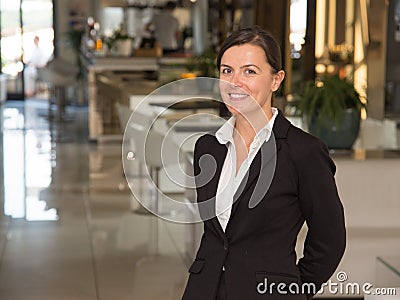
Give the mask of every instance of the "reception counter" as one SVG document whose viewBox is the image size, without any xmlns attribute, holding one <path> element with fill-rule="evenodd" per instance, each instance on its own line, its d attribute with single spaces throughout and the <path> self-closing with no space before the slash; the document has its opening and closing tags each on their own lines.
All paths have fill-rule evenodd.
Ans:
<svg viewBox="0 0 400 300">
<path fill-rule="evenodd" d="M 83 56 L 82 60 L 85 66 L 88 85 L 87 88 L 89 112 L 89 140 L 94 141 L 101 137 L 118 133 L 119 127 L 115 104 L 117 102 L 127 105 L 129 102 L 129 96 L 137 94 L 141 95 L 150 93 L 167 80 L 175 80 L 178 73 L 185 69 L 184 67 L 189 58 L 181 57 L 89 57 Z M 174 72 L 163 72 L 171 69 L 175 70 L 175 76 L 171 78 L 166 75 L 173 74 Z"/>
</svg>

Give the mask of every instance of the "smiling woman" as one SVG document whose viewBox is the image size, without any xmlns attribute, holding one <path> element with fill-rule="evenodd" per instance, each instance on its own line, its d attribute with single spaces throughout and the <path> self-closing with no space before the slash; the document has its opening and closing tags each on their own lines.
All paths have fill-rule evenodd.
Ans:
<svg viewBox="0 0 400 300">
<path fill-rule="evenodd" d="M 259 115 L 260 111 L 265 114 L 264 123 L 271 118 L 272 114 L 271 107 L 272 95 L 279 87 L 284 77 L 284 70 L 275 71 L 268 62 L 265 53 L 261 47 L 250 44 L 245 44 L 232 47 L 226 50 L 223 56 L 219 67 L 220 71 L 221 86 L 222 96 L 229 95 L 224 100 L 232 114 L 236 116 L 237 122 L 241 122 L 240 118 L 245 117 L 247 120 L 255 118 L 250 113 Z M 254 138 L 255 132 L 252 133 Z M 263 123 L 260 119 L 260 124 Z"/>
<path fill-rule="evenodd" d="M 344 252 L 345 244 L 345 231 L 343 209 L 337 191 L 334 178 L 335 166 L 324 144 L 318 139 L 292 125 L 277 108 L 272 107 L 273 94 L 278 90 L 285 74 L 282 68 L 280 49 L 273 36 L 256 26 L 237 31 L 231 34 L 222 45 L 216 62 L 220 73 L 220 86 L 221 96 L 233 116 L 214 134 L 206 134 L 198 139 L 194 151 L 194 171 L 200 214 L 204 222 L 204 233 L 195 259 L 189 270 L 190 274 L 183 298 L 193 300 L 221 300 L 264 299 L 270 297 L 274 299 L 288 298 L 302 300 L 311 298 L 334 272 Z M 309 229 L 304 245 L 303 258 L 296 257 L 295 247 L 298 234 L 305 221 Z M 297 285 L 296 293 L 290 290 L 280 288 Z M 216 164 L 215 175 L 208 172 Z"/>
</svg>

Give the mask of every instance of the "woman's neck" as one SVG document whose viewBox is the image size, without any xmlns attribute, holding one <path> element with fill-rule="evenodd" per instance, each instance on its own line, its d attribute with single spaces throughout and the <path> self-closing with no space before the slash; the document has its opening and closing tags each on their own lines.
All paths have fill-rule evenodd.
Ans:
<svg viewBox="0 0 400 300">
<path fill-rule="evenodd" d="M 245 115 L 240 114 L 236 116 L 235 129 L 236 134 L 238 134 L 246 145 L 248 149 L 258 131 L 260 131 L 271 119 L 273 115 L 271 107 L 267 108 L 269 109 L 264 109 L 260 111 L 254 113 L 250 113 Z"/>
<path fill-rule="evenodd" d="M 265 109 L 264 109 L 253 112 L 246 113 L 245 115 L 241 114 L 236 115 L 235 128 L 237 130 L 242 134 L 252 134 L 254 138 L 256 133 L 262 129 L 271 119 L 273 115 L 272 108 L 270 107 Z"/>
</svg>

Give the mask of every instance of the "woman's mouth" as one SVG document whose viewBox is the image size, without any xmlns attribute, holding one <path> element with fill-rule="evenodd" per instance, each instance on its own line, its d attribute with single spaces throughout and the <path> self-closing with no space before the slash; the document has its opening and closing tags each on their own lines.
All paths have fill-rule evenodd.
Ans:
<svg viewBox="0 0 400 300">
<path fill-rule="evenodd" d="M 248 94 L 240 93 L 228 93 L 230 99 L 234 101 L 243 100 L 249 96 Z"/>
</svg>

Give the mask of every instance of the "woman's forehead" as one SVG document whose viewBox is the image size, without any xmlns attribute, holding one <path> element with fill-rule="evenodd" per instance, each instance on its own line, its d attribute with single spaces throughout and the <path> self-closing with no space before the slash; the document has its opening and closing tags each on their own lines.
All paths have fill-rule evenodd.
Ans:
<svg viewBox="0 0 400 300">
<path fill-rule="evenodd" d="M 252 62 L 256 61 L 260 63 L 267 63 L 267 59 L 264 50 L 259 46 L 251 44 L 244 44 L 240 45 L 236 45 L 229 48 L 225 51 L 221 59 L 221 63 L 228 61 L 232 63 L 243 63 L 247 61 Z"/>
</svg>

